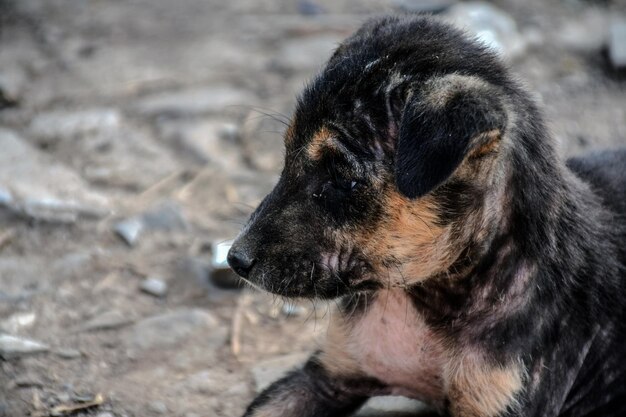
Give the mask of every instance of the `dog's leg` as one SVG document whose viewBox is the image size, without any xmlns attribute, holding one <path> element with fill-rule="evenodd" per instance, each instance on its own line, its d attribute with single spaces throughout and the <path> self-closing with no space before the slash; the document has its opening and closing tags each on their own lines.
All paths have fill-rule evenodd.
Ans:
<svg viewBox="0 0 626 417">
<path fill-rule="evenodd" d="M 374 382 L 344 378 L 332 377 L 314 355 L 309 360 L 302 369 L 296 370 L 274 383 L 259 395 L 248 408 L 243 417 L 341 417 L 348 416 L 362 405 L 368 397 L 365 393 Z"/>
</svg>

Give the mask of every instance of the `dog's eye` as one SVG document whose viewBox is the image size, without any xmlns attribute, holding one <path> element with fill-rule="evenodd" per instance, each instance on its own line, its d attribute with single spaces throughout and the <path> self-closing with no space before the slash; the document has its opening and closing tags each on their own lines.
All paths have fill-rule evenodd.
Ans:
<svg viewBox="0 0 626 417">
<path fill-rule="evenodd" d="M 334 187 L 342 190 L 347 192 L 352 191 L 359 185 L 358 181 L 354 180 L 349 180 L 341 178 L 338 178 L 333 181 L 331 181 Z"/>
<path fill-rule="evenodd" d="M 360 182 L 356 180 L 339 178 L 337 178 L 326 181 L 317 192 L 312 195 L 316 198 L 329 197 L 334 197 L 338 195 L 344 195 L 348 194 L 356 189 L 360 184 Z"/>
</svg>

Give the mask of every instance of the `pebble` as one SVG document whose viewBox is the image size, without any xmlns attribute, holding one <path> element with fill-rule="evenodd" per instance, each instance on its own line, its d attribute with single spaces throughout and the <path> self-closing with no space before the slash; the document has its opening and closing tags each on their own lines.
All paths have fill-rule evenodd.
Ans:
<svg viewBox="0 0 626 417">
<path fill-rule="evenodd" d="M 242 105 L 247 106 L 256 101 L 254 96 L 250 92 L 232 87 L 222 85 L 160 93 L 145 97 L 136 105 L 136 109 L 141 113 L 148 116 L 168 116 L 172 117 L 189 116 L 211 113 L 222 112 L 225 108 Z"/>
<path fill-rule="evenodd" d="M 617 69 L 621 69 L 626 68 L 626 18 L 619 18 L 621 19 L 616 19 L 612 22 L 610 27 L 609 48 L 609 57 L 613 66 Z"/>
<path fill-rule="evenodd" d="M 326 9 L 312 0 L 299 0 L 297 4 L 297 8 L 299 13 L 306 16 L 315 16 L 327 13 L 326 12 Z"/>
<path fill-rule="evenodd" d="M 453 0 L 392 0 L 392 5 L 401 11 L 413 13 L 439 13 L 451 7 L 456 2 Z"/>
<path fill-rule="evenodd" d="M 0 357 L 6 359 L 10 359 L 24 355 L 30 354 L 41 353 L 49 351 L 49 346 L 37 341 L 25 338 L 23 338 L 7 334 L 0 334 Z"/>
<path fill-rule="evenodd" d="M 431 410 L 426 405 L 418 401 L 398 396 L 386 396 L 382 397 L 375 397 L 369 400 L 354 417 L 380 417 L 384 416 L 395 417 L 413 417 L 417 415 L 426 415 L 421 413 Z"/>
<path fill-rule="evenodd" d="M 159 401 L 155 401 L 148 404 L 148 409 L 153 412 L 157 414 L 163 415 L 168 413 L 168 411 L 169 411 L 167 407 L 163 402 Z"/>
<path fill-rule="evenodd" d="M 167 284 L 164 280 L 157 278 L 153 277 L 149 277 L 142 281 L 140 285 L 140 289 L 144 292 L 157 297 L 164 297 L 167 293 L 168 288 Z"/>
<path fill-rule="evenodd" d="M 261 391 L 293 369 L 302 366 L 310 355 L 309 353 L 296 353 L 283 356 L 277 357 L 262 361 L 256 364 L 251 370 L 254 379 L 257 392 L 261 392 Z"/>
<path fill-rule="evenodd" d="M 107 198 L 91 189 L 75 172 L 52 160 L 46 155 L 28 144 L 14 132 L 6 129 L 0 129 L 0 196 L 1 203 L 12 211 L 20 215 L 37 220 L 60 223 L 74 223 L 80 216 L 95 217 L 101 217 L 109 212 L 109 203 Z"/>
<path fill-rule="evenodd" d="M 96 413 L 96 417 L 115 417 L 115 415 L 113 413 L 106 411 L 102 412 L 101 412 L 97 414 Z"/>
<path fill-rule="evenodd" d="M 243 288 L 244 285 L 242 281 L 230 267 L 227 261 L 227 256 L 233 242 L 232 240 L 225 240 L 227 241 L 214 242 L 211 246 L 211 266 L 209 274 L 209 280 L 219 288 L 226 289 L 238 289 Z"/>
<path fill-rule="evenodd" d="M 63 359 L 74 359 L 78 358 L 82 356 L 82 354 L 80 351 L 73 349 L 56 349 L 54 353 L 58 356 Z"/>
<path fill-rule="evenodd" d="M 112 310 L 114 311 L 108 311 L 97 316 L 91 319 L 79 326 L 74 330 L 79 332 L 88 331 L 109 330 L 125 326 L 132 323 L 134 320 L 118 311 Z"/>
<path fill-rule="evenodd" d="M 226 341 L 228 330 L 220 325 L 218 319 L 210 313 L 199 309 L 185 309 L 143 319 L 134 325 L 128 343 L 129 347 L 141 351 L 156 348 L 169 348 L 174 347 L 194 334 L 209 335 L 201 341 L 206 349 L 215 349 L 223 345 Z"/>
<path fill-rule="evenodd" d="M 32 136 L 40 143 L 52 144 L 57 141 L 69 139 L 73 137 L 85 135 L 100 132 L 114 131 L 120 128 L 122 121 L 122 117 L 119 111 L 113 108 L 96 108 L 92 109 L 73 111 L 55 111 L 38 114 L 30 123 L 29 130 Z"/>
<path fill-rule="evenodd" d="M 189 225 L 185 217 L 179 204 L 171 201 L 166 201 L 160 203 L 153 208 L 143 214 L 142 219 L 143 226 L 147 229 L 154 230 L 169 231 L 180 230 L 184 231 L 189 229 Z"/>
<path fill-rule="evenodd" d="M 16 333 L 25 328 L 31 327 L 35 322 L 36 318 L 36 314 L 32 312 L 26 312 L 24 313 L 16 313 L 1 321 L 0 324 L 0 328 L 8 333 Z"/>
<path fill-rule="evenodd" d="M 141 234 L 144 229 L 144 225 L 143 220 L 139 217 L 132 217 L 121 221 L 114 225 L 114 229 L 115 233 L 123 239 L 128 245 L 133 246 L 136 244 Z"/>
<path fill-rule="evenodd" d="M 165 201 L 142 214 L 127 218 L 115 224 L 114 229 L 115 233 L 123 239 L 128 245 L 133 246 L 137 244 L 143 232 L 148 230 L 155 231 L 176 231 L 174 230 L 185 231 L 190 229 L 189 225 L 179 205 L 173 202 Z"/>
<path fill-rule="evenodd" d="M 188 121 L 181 122 L 179 121 L 165 120 L 158 125 L 162 136 L 175 147 L 191 157 L 204 164 L 211 163 L 224 168 L 232 169 L 243 164 L 242 153 L 238 143 L 239 130 L 236 124 L 222 120 L 203 120 L 198 122 Z"/>
<path fill-rule="evenodd" d="M 523 55 L 527 48 L 528 43 L 524 36 L 519 32 L 515 20 L 507 13 L 491 4 L 483 2 L 464 2 L 453 5 L 446 13 L 446 18 L 454 24 L 469 31 L 476 36 L 476 38 L 497 53 L 509 59 L 514 59 Z"/>
</svg>

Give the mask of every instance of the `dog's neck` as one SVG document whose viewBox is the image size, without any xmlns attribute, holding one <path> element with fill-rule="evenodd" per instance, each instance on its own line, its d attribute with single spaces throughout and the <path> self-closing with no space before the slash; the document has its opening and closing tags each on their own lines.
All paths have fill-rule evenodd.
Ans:
<svg viewBox="0 0 626 417">
<path fill-rule="evenodd" d="M 525 155 L 514 155 L 513 166 L 518 170 L 513 172 L 507 185 L 511 206 L 499 225 L 494 225 L 494 232 L 473 264 L 466 265 L 414 286 L 410 291 L 416 306 L 430 323 L 470 342 L 488 339 L 497 340 L 499 336 L 522 331 L 542 333 L 551 327 L 560 326 L 570 317 L 577 316 L 579 320 L 600 315 L 617 283 L 604 281 L 609 277 L 619 276 L 616 265 L 606 263 L 606 259 L 616 258 L 607 214 L 601 206 L 598 197 L 558 160 L 553 149 L 540 146 L 532 147 L 532 143 L 550 143 L 535 140 L 524 149 Z M 543 152 L 542 158 L 533 158 L 532 153 Z"/>
</svg>

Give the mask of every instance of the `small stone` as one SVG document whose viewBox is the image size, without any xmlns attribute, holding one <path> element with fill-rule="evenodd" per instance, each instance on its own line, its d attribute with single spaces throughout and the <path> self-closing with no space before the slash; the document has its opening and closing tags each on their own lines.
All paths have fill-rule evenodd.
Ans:
<svg viewBox="0 0 626 417">
<path fill-rule="evenodd" d="M 610 27 L 609 48 L 609 57 L 613 66 L 617 69 L 621 69 L 626 68 L 626 18 L 613 20 Z"/>
<path fill-rule="evenodd" d="M 475 35 L 477 39 L 500 55 L 512 59 L 519 57 L 526 51 L 527 45 L 527 41 L 518 30 L 515 20 L 507 13 L 491 4 L 482 2 L 462 2 L 454 5 L 446 12 L 446 16 L 451 22 Z"/>
<path fill-rule="evenodd" d="M 102 412 L 101 412 L 97 414 L 96 413 L 96 417 L 115 417 L 115 415 L 113 413 L 106 411 Z"/>
<path fill-rule="evenodd" d="M 158 278 L 150 277 L 142 281 L 140 288 L 144 292 L 157 297 L 164 297 L 167 293 L 168 287 L 166 282 Z"/>
<path fill-rule="evenodd" d="M 23 71 L 18 68 L 5 67 L 0 75 L 0 108 L 14 106 L 20 102 L 26 86 L 26 78 Z"/>
<path fill-rule="evenodd" d="M 16 387 L 24 388 L 31 387 L 41 387 L 45 384 L 35 375 L 27 374 L 25 375 L 21 375 L 15 378 L 13 382 Z"/>
<path fill-rule="evenodd" d="M 40 342 L 7 334 L 0 334 L 0 358 L 9 359 L 29 354 L 48 352 L 49 348 L 48 346 Z"/>
<path fill-rule="evenodd" d="M 94 108 L 94 109 L 71 111 L 54 111 L 37 115 L 32 121 L 29 128 L 31 135 L 36 138 L 38 142 L 43 143 L 50 144 L 55 141 L 71 139 L 73 137 L 99 132 L 114 131 L 120 127 L 122 118 L 118 110 L 111 108 Z"/>
<path fill-rule="evenodd" d="M 304 363 L 311 354 L 305 353 L 297 353 L 273 358 L 260 362 L 251 369 L 254 379 L 257 392 L 261 391 L 290 371 L 304 364 Z"/>
<path fill-rule="evenodd" d="M 148 404 L 148 409 L 153 412 L 157 414 L 163 415 L 168 413 L 168 411 L 169 411 L 167 407 L 163 402 L 159 401 L 155 401 Z"/>
<path fill-rule="evenodd" d="M 294 316 L 300 316 L 304 315 L 307 311 L 308 310 L 304 307 L 291 302 L 287 302 L 283 305 L 282 310 L 283 314 L 289 317 Z"/>
<path fill-rule="evenodd" d="M 124 220 L 118 223 L 114 226 L 114 230 L 116 234 L 122 238 L 128 245 L 133 246 L 136 244 L 141 234 L 144 229 L 144 225 L 143 220 L 139 217 L 133 217 Z"/>
<path fill-rule="evenodd" d="M 394 7 L 402 11 L 412 13 L 439 13 L 444 11 L 454 4 L 455 0 L 393 0 L 392 3 Z"/>
<path fill-rule="evenodd" d="M 10 316 L 6 319 L 0 322 L 0 329 L 1 329 L 9 333 L 16 333 L 25 328 L 31 327 L 35 322 L 36 318 L 36 314 L 32 312 L 28 312 L 26 313 L 16 313 Z"/>
<path fill-rule="evenodd" d="M 81 325 L 74 331 L 84 332 L 82 331 L 88 331 L 109 330 L 125 326 L 132 323 L 132 319 L 118 311 L 109 311 L 95 317 Z"/>
<path fill-rule="evenodd" d="M 238 126 L 230 122 L 219 120 L 205 120 L 198 122 L 165 120 L 159 124 L 161 135 L 176 148 L 203 164 L 212 163 L 225 169 L 232 169 L 236 166 L 243 164 L 242 153 L 237 140 L 239 133 Z"/>
<path fill-rule="evenodd" d="M 309 16 L 314 16 L 326 13 L 326 9 L 312 0 L 299 0 L 297 4 L 298 12 L 304 15 Z"/>
<path fill-rule="evenodd" d="M 182 212 L 180 205 L 170 201 L 159 203 L 157 206 L 143 214 L 142 219 L 143 226 L 147 229 L 167 231 L 180 230 L 188 230 L 189 226 Z"/>
<path fill-rule="evenodd" d="M 0 197 L 0 204 L 4 205 L 14 212 L 25 217 L 43 221 L 62 223 L 73 223 L 81 216 L 90 217 L 99 217 L 108 213 L 109 202 L 107 198 L 93 191 L 76 173 L 61 165 L 27 143 L 10 130 L 0 129 Z"/>
<path fill-rule="evenodd" d="M 80 351 L 73 349 L 58 349 L 53 352 L 62 359 L 75 359 L 81 357 L 82 355 Z"/>
<path fill-rule="evenodd" d="M 227 241 L 214 242 L 211 246 L 211 267 L 209 275 L 210 281 L 218 287 L 225 289 L 238 289 L 243 287 L 243 282 L 234 272 L 230 267 L 227 261 L 227 256 L 233 242 L 232 240 L 225 240 Z"/>
<path fill-rule="evenodd" d="M 175 346 L 192 335 L 201 332 L 209 332 L 209 337 L 203 340 L 203 346 L 208 349 L 214 349 L 223 345 L 227 337 L 227 329 L 220 326 L 217 318 L 208 312 L 197 309 L 181 310 L 144 319 L 134 325 L 128 343 L 130 347 L 139 350 L 144 350 L 156 348 L 170 348 Z"/>
<path fill-rule="evenodd" d="M 385 396 L 383 397 L 374 397 L 367 402 L 356 415 L 355 417 L 378 417 L 383 415 L 393 417 L 413 417 L 426 411 L 430 410 L 426 405 L 418 401 L 402 397 L 394 396 Z"/>
</svg>

